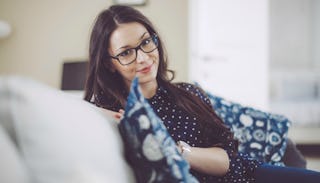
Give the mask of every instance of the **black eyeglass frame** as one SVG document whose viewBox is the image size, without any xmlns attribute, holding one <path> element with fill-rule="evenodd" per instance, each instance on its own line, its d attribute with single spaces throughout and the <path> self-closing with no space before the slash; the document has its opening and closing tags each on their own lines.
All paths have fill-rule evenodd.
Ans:
<svg viewBox="0 0 320 183">
<path fill-rule="evenodd" d="M 126 64 L 121 63 L 120 59 L 118 58 L 121 53 L 115 56 L 109 56 L 112 58 L 117 60 L 120 64 L 124 66 L 129 65 L 136 61 L 137 56 L 137 52 L 139 49 L 145 53 L 150 53 L 157 49 L 159 45 L 159 42 L 157 34 L 154 34 L 148 38 L 144 39 L 138 46 L 134 48 L 130 48 L 130 49 L 134 49 L 135 51 L 135 59 L 134 59 L 130 62 Z M 157 46 L 152 50 L 147 52 L 144 50 L 143 49 L 141 46 L 142 46 L 144 40 L 150 39 L 150 37 L 155 44 Z"/>
</svg>

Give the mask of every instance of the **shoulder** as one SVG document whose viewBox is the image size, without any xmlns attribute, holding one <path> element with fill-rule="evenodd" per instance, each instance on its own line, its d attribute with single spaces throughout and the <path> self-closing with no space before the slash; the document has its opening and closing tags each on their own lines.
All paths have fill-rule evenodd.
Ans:
<svg viewBox="0 0 320 183">
<path fill-rule="evenodd" d="M 191 94 L 199 98 L 203 101 L 208 104 L 212 104 L 211 103 L 205 91 L 200 87 L 190 83 L 180 82 L 179 83 L 175 83 L 175 84 L 178 88 L 182 89 Z"/>
<path fill-rule="evenodd" d="M 191 91 L 196 90 L 198 87 L 195 85 L 190 83 L 182 82 L 176 82 L 178 83 L 174 83 L 177 87 L 188 91 L 190 90 Z"/>
<path fill-rule="evenodd" d="M 179 88 L 184 90 L 192 94 L 205 94 L 205 92 L 199 87 L 195 85 L 190 83 L 180 82 L 179 83 L 175 83 L 175 85 Z"/>
</svg>

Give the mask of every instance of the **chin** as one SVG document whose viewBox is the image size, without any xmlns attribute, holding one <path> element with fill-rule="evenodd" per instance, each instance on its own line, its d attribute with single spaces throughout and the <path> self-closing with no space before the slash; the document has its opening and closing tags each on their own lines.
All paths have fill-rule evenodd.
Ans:
<svg viewBox="0 0 320 183">
<path fill-rule="evenodd" d="M 152 82 L 156 82 L 156 77 L 152 77 L 154 76 L 150 77 L 145 78 L 147 77 L 145 77 L 139 78 L 139 83 L 142 84 Z"/>
<path fill-rule="evenodd" d="M 140 84 L 141 83 L 155 81 L 157 76 L 157 73 L 153 72 L 155 73 L 151 73 L 147 75 L 142 75 L 138 76 Z"/>
</svg>

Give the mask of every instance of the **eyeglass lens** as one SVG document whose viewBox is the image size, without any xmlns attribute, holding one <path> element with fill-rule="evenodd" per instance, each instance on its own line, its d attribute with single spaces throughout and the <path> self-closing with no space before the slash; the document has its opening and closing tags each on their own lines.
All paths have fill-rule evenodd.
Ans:
<svg viewBox="0 0 320 183">
<path fill-rule="evenodd" d="M 136 60 L 137 54 L 138 49 L 141 49 L 143 52 L 148 53 L 152 52 L 153 51 L 157 48 L 158 44 L 158 41 L 156 36 L 155 35 L 151 37 L 144 40 L 135 48 L 128 49 L 117 55 L 116 57 L 118 60 L 122 65 L 126 65 L 130 64 Z"/>
</svg>

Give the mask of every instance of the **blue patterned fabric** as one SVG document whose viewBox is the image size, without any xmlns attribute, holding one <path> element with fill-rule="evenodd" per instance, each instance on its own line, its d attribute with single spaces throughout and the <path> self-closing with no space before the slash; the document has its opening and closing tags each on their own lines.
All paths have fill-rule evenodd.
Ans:
<svg viewBox="0 0 320 183">
<path fill-rule="evenodd" d="M 239 152 L 246 153 L 251 157 L 264 162 L 275 165 L 284 166 L 283 162 L 281 161 L 286 149 L 286 145 L 288 130 L 291 124 L 291 123 L 286 117 L 261 111 L 250 107 L 245 107 L 237 103 L 231 102 L 207 92 L 206 92 L 211 101 L 213 107 L 218 116 L 224 121 L 227 126 L 234 132 L 235 138 L 239 140 Z"/>
<path fill-rule="evenodd" d="M 229 168 L 227 172 L 224 176 L 216 176 L 204 173 L 193 169 L 191 172 L 200 182 L 205 183 L 225 182 L 223 183 L 237 182 L 254 183 L 255 181 L 253 175 L 254 171 L 261 165 L 261 162 L 253 159 L 246 154 L 240 153 L 235 153 L 235 141 L 227 141 L 223 142 L 217 139 L 217 135 L 226 139 L 230 136 L 225 132 L 217 130 L 212 126 L 206 126 L 207 135 L 203 135 L 202 127 L 197 114 L 188 112 L 179 106 L 177 104 L 173 94 L 168 91 L 165 87 L 160 85 L 155 95 L 148 99 L 148 101 L 159 118 L 161 118 L 169 133 L 176 142 L 181 140 L 184 141 L 193 147 L 206 148 L 218 145 L 225 150 L 229 158 Z M 187 83 L 177 83 L 176 86 L 203 101 L 205 105 L 211 106 L 210 100 L 204 92 L 199 88 Z"/>
<path fill-rule="evenodd" d="M 119 129 L 125 145 L 125 154 L 128 161 L 135 173 L 136 177 L 138 183 L 145 183 L 149 182 L 156 183 L 164 182 L 169 183 L 181 182 L 192 183 L 198 182 L 189 172 L 189 165 L 181 156 L 176 147 L 175 143 L 168 133 L 162 122 L 156 115 L 146 100 L 141 93 L 137 78 L 132 82 L 131 90 L 128 97 L 125 113 L 119 125 Z"/>
</svg>

